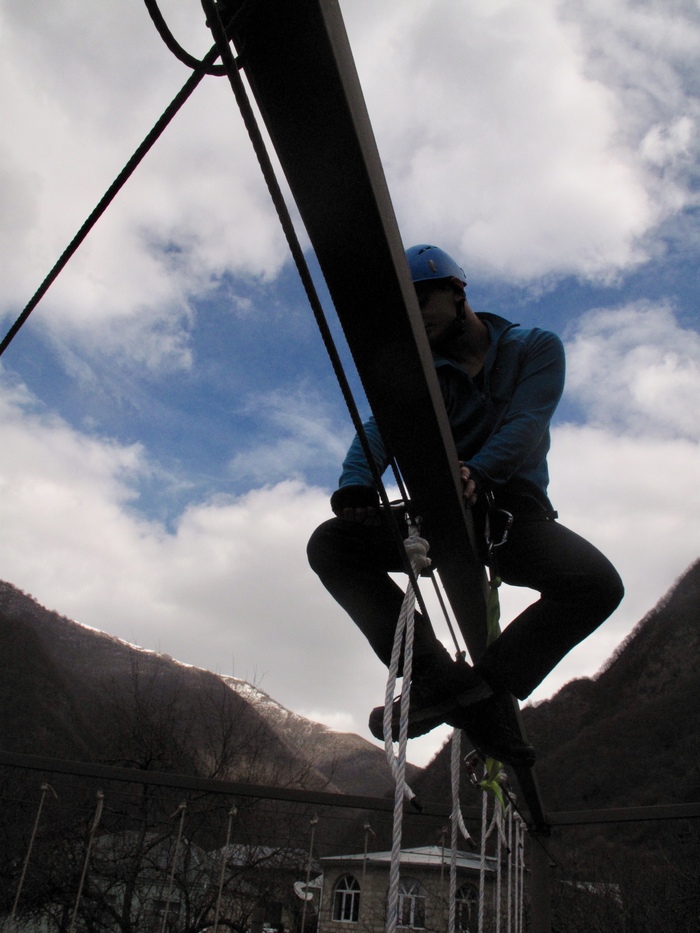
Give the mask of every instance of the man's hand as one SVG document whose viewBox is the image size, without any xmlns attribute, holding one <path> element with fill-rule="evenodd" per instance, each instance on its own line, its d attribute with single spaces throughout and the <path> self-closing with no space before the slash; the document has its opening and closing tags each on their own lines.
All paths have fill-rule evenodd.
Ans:
<svg viewBox="0 0 700 933">
<path fill-rule="evenodd" d="M 331 498 L 331 508 L 336 516 L 344 520 L 367 525 L 380 525 L 379 495 L 374 488 L 358 485 L 343 486 L 335 492 Z"/>
<path fill-rule="evenodd" d="M 344 520 L 367 525 L 378 525 L 380 522 L 379 510 L 373 507 L 355 507 L 357 508 L 346 507 L 339 512 L 335 512 L 336 516 Z"/>
<path fill-rule="evenodd" d="M 460 462 L 460 476 L 462 483 L 462 492 L 463 498 L 467 505 L 473 506 L 477 502 L 476 484 L 474 480 L 471 476 L 469 468 L 462 462 Z"/>
</svg>

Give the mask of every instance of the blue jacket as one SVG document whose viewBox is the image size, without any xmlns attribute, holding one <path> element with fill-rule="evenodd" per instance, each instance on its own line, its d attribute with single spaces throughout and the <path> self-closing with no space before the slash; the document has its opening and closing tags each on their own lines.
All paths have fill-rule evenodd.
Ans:
<svg viewBox="0 0 700 933">
<path fill-rule="evenodd" d="M 474 380 L 456 363 L 439 355 L 435 356 L 435 365 L 459 459 L 465 462 L 475 476 L 479 488 L 487 487 L 498 493 L 532 498 L 546 509 L 551 509 L 547 494 L 549 478 L 546 458 L 550 445 L 550 421 L 563 392 L 565 369 L 564 349 L 560 339 L 553 333 L 537 328 L 525 329 L 494 314 L 477 314 L 489 329 L 490 343 L 482 372 L 483 379 Z M 345 458 L 339 485 L 373 485 L 373 479 L 359 441 L 356 436 Z M 364 426 L 368 439 L 381 473 L 388 467 L 388 459 L 374 419 L 370 418 Z"/>
</svg>

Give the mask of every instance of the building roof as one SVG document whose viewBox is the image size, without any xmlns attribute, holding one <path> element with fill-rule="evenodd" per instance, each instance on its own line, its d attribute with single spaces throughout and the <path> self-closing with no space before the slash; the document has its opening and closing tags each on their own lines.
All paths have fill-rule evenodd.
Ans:
<svg viewBox="0 0 700 933">
<path fill-rule="evenodd" d="M 424 867 L 434 867 L 449 866 L 451 859 L 451 848 L 433 845 L 429 846 L 401 849 L 400 859 L 401 865 L 412 865 Z M 480 853 L 457 851 L 456 856 L 457 867 L 466 869 L 479 870 L 481 862 Z M 323 857 L 320 860 L 323 865 L 361 863 L 365 861 L 364 853 Z M 371 865 L 388 865 L 391 861 L 391 850 L 367 853 L 366 864 Z M 495 870 L 496 859 L 492 857 L 486 857 L 486 870 L 490 872 Z"/>
</svg>

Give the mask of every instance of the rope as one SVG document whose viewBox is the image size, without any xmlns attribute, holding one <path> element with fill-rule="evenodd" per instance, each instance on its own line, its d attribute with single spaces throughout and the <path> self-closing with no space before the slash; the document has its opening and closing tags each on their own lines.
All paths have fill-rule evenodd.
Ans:
<svg viewBox="0 0 700 933">
<path fill-rule="evenodd" d="M 81 900 L 94 838 L 98 826 L 101 818 L 104 802 L 104 794 L 100 789 L 97 793 L 97 805 L 90 832 L 79 885 L 73 912 L 69 928 L 69 933 L 73 933 Z"/>
<path fill-rule="evenodd" d="M 42 792 L 33 827 L 19 882 L 10 917 L 8 929 L 9 933 L 13 930 L 17 909 L 23 888 L 28 866 L 36 836 L 43 807 L 47 793 L 49 789 L 56 799 L 59 799 L 53 788 L 48 783 L 44 783 L 40 786 Z"/>
<path fill-rule="evenodd" d="M 454 729 L 451 740 L 451 784 L 452 800 L 451 823 L 451 851 L 449 889 L 448 933 L 454 933 L 456 925 L 456 896 L 457 862 L 458 829 L 466 841 L 473 842 L 465 824 L 461 810 L 459 790 L 460 779 L 461 743 L 461 730 Z"/>
<path fill-rule="evenodd" d="M 308 892 L 312 865 L 315 829 L 318 822 L 318 816 L 314 815 L 310 821 L 310 838 L 306 874 L 302 915 L 301 924 L 301 933 L 305 933 L 307 907 L 308 901 Z"/>
<path fill-rule="evenodd" d="M 237 809 L 234 804 L 229 811 L 226 838 L 222 856 L 222 861 L 215 912 L 213 933 L 217 933 L 219 920 L 220 910 L 228 856 L 228 850 L 231 836 L 233 819 L 237 814 Z"/>
<path fill-rule="evenodd" d="M 482 797 L 481 832 L 481 845 L 480 858 L 479 881 L 479 900 L 478 923 L 478 933 L 483 933 L 484 927 L 485 882 L 486 852 L 487 820 L 487 797 L 485 793 Z"/>
<path fill-rule="evenodd" d="M 218 58 L 218 52 L 215 46 L 207 54 L 149 132 L 83 224 L 25 307 L 0 344 L 0 356 L 2 355 L 23 325 L 95 225 L 148 152 L 207 73 L 207 68 Z"/>
<path fill-rule="evenodd" d="M 409 581 L 395 632 L 386 690 L 383 724 L 385 751 L 395 782 L 392 843 L 388 901 L 387 933 L 394 933 L 398 924 L 398 908 L 403 806 L 404 796 L 416 804 L 415 795 L 406 783 L 405 778 L 413 652 L 415 596 L 413 587 Z M 426 540 L 419 537 L 416 526 L 412 526 L 404 545 L 415 575 L 430 564 L 427 552 L 429 546 Z M 398 752 L 394 756 L 392 736 L 392 719 L 394 695 L 402 646 L 403 650 L 403 679 L 400 706 L 400 718 Z"/>
<path fill-rule="evenodd" d="M 401 552 L 402 538 L 398 522 L 394 521 L 388 497 L 342 362 L 298 238 L 262 134 L 250 102 L 217 7 L 213 0 L 200 0 L 240 112 L 294 262 L 346 406 L 369 467 L 383 507 L 390 520 L 389 525 L 398 548 Z M 419 590 L 416 577 L 409 560 L 405 560 L 404 567 L 424 617 L 428 620 L 428 612 Z M 398 470 L 394 469 L 399 482 Z"/>
<path fill-rule="evenodd" d="M 182 835 L 183 827 L 187 806 L 186 802 L 182 802 L 172 816 L 180 815 L 177 838 L 172 858 L 168 881 L 168 886 L 165 906 L 161 928 L 161 933 L 165 933 L 171 902 L 174 884 L 174 878 L 177 862 L 177 858 Z"/>
<path fill-rule="evenodd" d="M 204 62 L 191 55 L 177 42 L 169 28 L 155 0 L 145 0 L 146 8 L 162 40 L 175 57 L 184 64 L 194 70 L 202 66 Z M 206 68 L 206 74 L 211 75 L 222 76 L 226 74 L 226 69 L 221 65 L 217 66 L 211 65 Z"/>
</svg>

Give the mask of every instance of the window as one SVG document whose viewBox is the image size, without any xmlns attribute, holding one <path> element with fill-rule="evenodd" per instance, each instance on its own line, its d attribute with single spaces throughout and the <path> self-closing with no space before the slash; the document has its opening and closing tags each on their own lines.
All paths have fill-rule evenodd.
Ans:
<svg viewBox="0 0 700 933">
<path fill-rule="evenodd" d="M 409 878 L 402 878 L 399 884 L 398 919 L 398 925 L 402 927 L 425 928 L 425 907 L 426 899 L 423 887 L 417 879 Z"/>
<path fill-rule="evenodd" d="M 476 916 L 476 909 L 478 902 L 478 891 L 475 885 L 469 883 L 465 883 L 456 891 L 456 930 L 460 933 L 471 933 L 469 932 L 477 927 L 469 925 Z"/>
<path fill-rule="evenodd" d="M 333 920 L 347 922 L 358 922 L 359 918 L 360 894 L 360 885 L 356 878 L 350 875 L 345 875 L 337 880 L 334 891 L 333 912 Z"/>
</svg>

